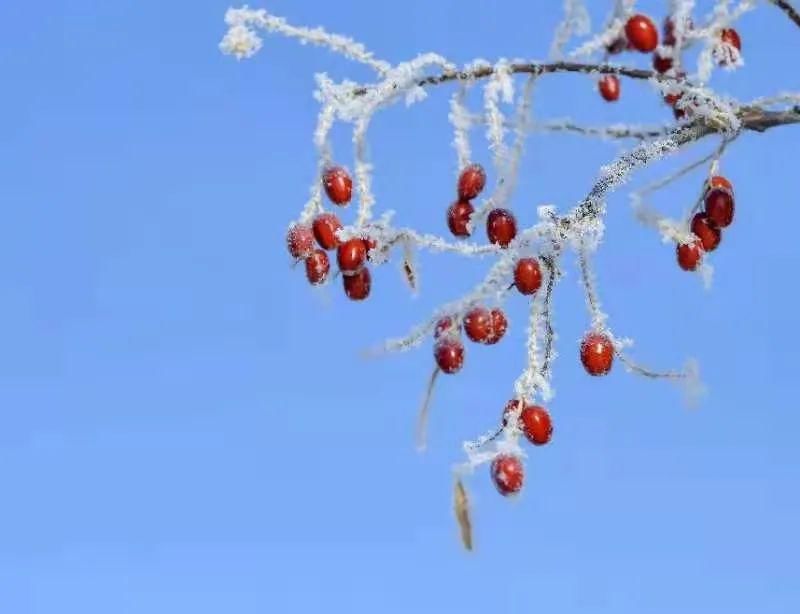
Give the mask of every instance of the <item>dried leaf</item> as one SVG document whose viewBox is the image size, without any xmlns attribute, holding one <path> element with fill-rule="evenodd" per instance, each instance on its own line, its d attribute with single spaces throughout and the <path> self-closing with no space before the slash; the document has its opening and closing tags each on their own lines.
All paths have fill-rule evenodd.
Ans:
<svg viewBox="0 0 800 614">
<path fill-rule="evenodd" d="M 460 530 L 461 540 L 466 550 L 472 551 L 473 547 L 472 536 L 472 530 L 469 511 L 469 503 L 466 491 L 460 478 L 455 482 L 454 507 L 456 516 Z"/>
</svg>

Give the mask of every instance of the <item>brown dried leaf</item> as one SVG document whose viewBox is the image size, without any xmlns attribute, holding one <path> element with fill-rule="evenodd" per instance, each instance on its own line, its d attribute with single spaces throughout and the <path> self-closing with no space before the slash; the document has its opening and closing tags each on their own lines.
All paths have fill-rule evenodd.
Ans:
<svg viewBox="0 0 800 614">
<path fill-rule="evenodd" d="M 435 368 L 431 376 L 419 411 L 416 428 L 416 441 L 418 451 L 422 452 L 426 449 L 427 443 L 427 425 L 431 398 L 437 376 L 440 370 L 439 368 Z"/>
<path fill-rule="evenodd" d="M 454 496 L 454 509 L 460 530 L 461 540 L 466 550 L 472 551 L 473 547 L 472 536 L 472 530 L 469 511 L 469 502 L 466 491 L 460 478 L 456 480 Z"/>
</svg>

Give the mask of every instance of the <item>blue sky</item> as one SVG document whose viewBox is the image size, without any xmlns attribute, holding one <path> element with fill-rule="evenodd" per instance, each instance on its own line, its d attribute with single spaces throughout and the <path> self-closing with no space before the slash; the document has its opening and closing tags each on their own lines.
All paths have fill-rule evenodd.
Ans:
<svg viewBox="0 0 800 614">
<path fill-rule="evenodd" d="M 435 394 L 427 455 L 417 455 L 412 442 L 415 413 L 431 364 L 430 348 L 370 362 L 359 351 L 405 330 L 476 283 L 488 263 L 422 256 L 420 297 L 410 297 L 394 264 L 376 271 L 370 301 L 350 304 L 336 286 L 313 292 L 285 254 L 284 231 L 305 200 L 315 166 L 313 73 L 364 79 L 364 69 L 314 48 L 270 36 L 258 57 L 240 64 L 217 50 L 227 1 L 41 0 L 36 3 L 3 3 L 0 193 L 4 217 L 0 232 L 0 486 L 0 610 L 9 614 L 50 613 L 462 612 L 783 613 L 800 609 L 798 404 L 796 393 L 798 224 L 800 191 L 794 175 L 798 127 L 742 137 L 723 159 L 723 171 L 736 183 L 737 218 L 714 257 L 715 281 L 710 291 L 675 265 L 673 249 L 633 220 L 625 191 L 610 198 L 607 239 L 595 262 L 602 300 L 616 332 L 637 339 L 634 356 L 655 367 L 677 367 L 688 355 L 698 358 L 709 393 L 699 410 L 686 410 L 675 387 L 634 378 L 618 368 L 605 379 L 588 378 L 577 362 L 577 341 L 589 323 L 572 259 L 555 299 L 560 356 L 555 367 L 554 441 L 530 455 L 525 493 L 516 502 L 499 498 L 483 471 L 471 478 L 477 551 L 468 557 L 460 549 L 451 511 L 451 463 L 461 460 L 459 443 L 492 427 L 524 362 L 524 300 L 511 296 L 509 334 L 497 347 L 468 347 L 467 365 L 458 376 L 442 377 Z M 501 9 L 487 0 L 385 3 L 272 0 L 267 8 L 296 22 L 350 34 L 393 62 L 433 49 L 455 60 L 545 56 L 561 10 L 523 1 Z M 449 88 L 419 106 L 391 108 L 376 118 L 369 137 L 378 210 L 396 209 L 398 223 L 440 233 L 452 194 L 455 158 L 446 116 Z M 513 207 L 522 224 L 531 225 L 542 202 L 566 208 L 588 191 L 600 165 L 613 159 L 619 145 L 545 134 L 530 141 Z M 713 86 L 743 99 L 800 88 L 800 78 L 788 60 L 800 52 L 800 30 L 767 5 L 740 22 L 747 69 L 715 77 Z M 644 84 L 625 82 L 619 104 L 604 104 L 585 76 L 554 76 L 540 82 L 533 110 L 541 118 L 571 116 L 584 123 L 668 121 L 671 117 Z M 703 175 L 700 170 L 654 198 L 653 204 L 675 216 L 691 204 Z M 637 176 L 633 186 L 676 169 L 672 159 Z M 349 132 L 336 128 L 334 147 L 350 165 Z M 704 155 L 715 145 L 709 140 L 683 155 L 684 162 Z M 472 147 L 486 159 L 484 135 L 473 134 Z M 661 16 L 665 2 L 639 4 Z"/>
</svg>

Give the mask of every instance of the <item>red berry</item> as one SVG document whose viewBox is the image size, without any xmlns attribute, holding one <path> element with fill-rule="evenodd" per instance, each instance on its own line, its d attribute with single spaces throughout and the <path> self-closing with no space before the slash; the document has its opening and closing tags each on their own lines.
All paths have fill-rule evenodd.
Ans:
<svg viewBox="0 0 800 614">
<path fill-rule="evenodd" d="M 464 348 L 462 343 L 456 339 L 444 337 L 437 341 L 434 347 L 434 356 L 438 366 L 444 373 L 451 374 L 458 372 L 463 367 L 464 357 Z"/>
<path fill-rule="evenodd" d="M 367 247 L 365 242 L 362 238 L 356 237 L 350 239 L 339 245 L 337 252 L 337 260 L 339 268 L 345 276 L 354 273 L 362 268 L 366 259 L 367 251 Z"/>
<path fill-rule="evenodd" d="M 493 244 L 497 244 L 504 248 L 507 247 L 516 236 L 517 232 L 516 220 L 512 212 L 506 209 L 497 208 L 492 210 L 488 215 L 486 225 L 488 238 Z"/>
<path fill-rule="evenodd" d="M 705 252 L 710 252 L 717 248 L 721 240 L 721 230 L 717 227 L 709 222 L 707 215 L 703 212 L 698 212 L 694 217 L 691 224 L 691 232 L 700 239 L 701 245 Z"/>
<path fill-rule="evenodd" d="M 540 267 L 537 259 L 533 258 L 522 258 L 515 264 L 514 277 L 515 286 L 522 295 L 529 295 L 533 294 L 541 287 L 542 279 Z"/>
<path fill-rule="evenodd" d="M 350 176 L 344 168 L 338 166 L 334 166 L 326 169 L 323 174 L 322 180 L 324 189 L 329 199 L 334 203 L 341 206 L 346 204 L 351 200 L 352 194 L 352 180 Z"/>
<path fill-rule="evenodd" d="M 677 245 L 676 251 L 678 264 L 683 270 L 690 271 L 696 270 L 700 263 L 704 252 L 700 239 L 689 243 L 681 243 Z"/>
<path fill-rule="evenodd" d="M 296 224 L 291 227 L 287 233 L 286 241 L 288 250 L 292 257 L 298 259 L 307 257 L 314 250 L 314 238 L 313 233 L 310 227 L 304 224 Z"/>
<path fill-rule="evenodd" d="M 582 341 L 580 348 L 580 359 L 586 371 L 593 376 L 599 376 L 607 374 L 610 370 L 612 366 L 614 354 L 614 347 L 609 337 L 601 333 L 593 332 L 586 335 Z"/>
<path fill-rule="evenodd" d="M 725 189 L 733 193 L 733 187 L 731 183 L 728 179 L 723 176 L 715 175 L 710 178 L 708 182 L 710 188 L 720 188 Z"/>
<path fill-rule="evenodd" d="M 732 223 L 734 214 L 734 200 L 731 192 L 723 188 L 713 188 L 706 193 L 705 200 L 705 210 L 710 222 L 719 228 L 723 228 L 728 226 Z"/>
<path fill-rule="evenodd" d="M 363 267 L 357 272 L 350 275 L 342 275 L 343 283 L 346 296 L 352 300 L 364 300 L 369 296 L 371 288 L 371 275 L 370 271 L 367 267 Z"/>
<path fill-rule="evenodd" d="M 323 249 L 328 250 L 335 248 L 339 245 L 339 241 L 336 235 L 337 231 L 343 227 L 338 218 L 333 213 L 321 213 L 314 218 L 312 226 L 314 236 L 317 242 Z"/>
<path fill-rule="evenodd" d="M 483 190 L 486 180 L 486 175 L 483 167 L 479 164 L 471 164 L 462 170 L 459 177 L 457 186 L 458 196 L 460 200 L 470 200 L 474 198 Z"/>
<path fill-rule="evenodd" d="M 491 465 L 491 473 L 492 479 L 499 493 L 505 496 L 513 495 L 519 492 L 522 488 L 524 476 L 524 469 L 521 461 L 518 457 L 510 455 L 499 455 L 493 461 Z"/>
<path fill-rule="evenodd" d="M 545 445 L 551 440 L 553 431 L 552 421 L 550 415 L 543 407 L 525 404 L 519 415 L 518 427 L 532 444 L 537 445 Z M 511 400 L 506 405 L 503 418 L 503 426 L 507 424 L 508 417 L 516 410 L 519 404 L 517 400 Z"/>
<path fill-rule="evenodd" d="M 490 313 L 491 321 L 491 331 L 489 336 L 486 341 L 486 344 L 496 344 L 503 337 L 507 330 L 508 326 L 508 322 L 506 317 L 502 310 L 498 308 L 493 308 Z"/>
<path fill-rule="evenodd" d="M 632 47 L 641 52 L 652 52 L 658 45 L 658 32 L 656 26 L 650 18 L 644 15 L 637 14 L 630 17 L 625 26 L 625 32 L 628 40 Z"/>
<path fill-rule="evenodd" d="M 598 88 L 601 95 L 604 100 L 611 102 L 618 100 L 620 95 L 620 81 L 616 75 L 605 75 L 598 81 Z"/>
<path fill-rule="evenodd" d="M 486 344 L 493 334 L 493 318 L 491 312 L 487 309 L 483 307 L 473 307 L 466 315 L 464 319 L 464 329 L 467 336 L 471 341 Z"/>
<path fill-rule="evenodd" d="M 674 29 L 674 22 L 672 18 L 668 18 L 664 21 L 663 28 L 663 32 L 664 38 L 663 43 L 668 46 L 675 45 L 676 39 Z M 684 32 L 692 29 L 693 27 L 692 19 L 687 17 L 685 23 Z"/>
<path fill-rule="evenodd" d="M 721 30 L 720 37 L 723 42 L 729 44 L 741 52 L 741 40 L 739 35 L 736 30 L 731 28 Z"/>
<path fill-rule="evenodd" d="M 656 52 L 653 56 L 653 68 L 659 73 L 665 73 L 672 68 L 673 64 L 673 59 L 670 57 L 662 56 Z"/>
<path fill-rule="evenodd" d="M 328 275 L 330 268 L 330 262 L 327 253 L 321 249 L 316 249 L 305 259 L 306 275 L 310 283 L 317 285 L 324 282 Z"/>
<path fill-rule="evenodd" d="M 434 338 L 438 339 L 443 336 L 451 336 L 458 332 L 458 327 L 456 327 L 453 320 L 450 316 L 446 316 L 438 320 L 434 330 Z"/>
<path fill-rule="evenodd" d="M 447 211 L 447 223 L 450 230 L 453 235 L 459 237 L 468 237 L 470 233 L 467 226 L 474 211 L 474 207 L 469 201 L 463 200 L 459 200 L 452 204 Z"/>
</svg>

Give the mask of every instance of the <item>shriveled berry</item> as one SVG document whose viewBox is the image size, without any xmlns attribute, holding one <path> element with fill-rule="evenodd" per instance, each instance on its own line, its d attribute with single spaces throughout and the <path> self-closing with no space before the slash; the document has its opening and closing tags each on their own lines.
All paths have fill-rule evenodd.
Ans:
<svg viewBox="0 0 800 614">
<path fill-rule="evenodd" d="M 450 374 L 456 373 L 462 368 L 464 360 L 464 348 L 462 343 L 456 339 L 449 337 L 443 337 L 438 340 L 434 346 L 434 355 L 438 368 L 445 373 Z"/>
<path fill-rule="evenodd" d="M 311 284 L 321 284 L 327 278 L 330 268 L 330 262 L 327 253 L 321 249 L 315 249 L 305 260 L 306 275 L 308 280 Z"/>
<path fill-rule="evenodd" d="M 598 89 L 603 99 L 609 102 L 612 102 L 618 100 L 620 95 L 620 83 L 619 79 L 616 75 L 610 74 L 602 77 L 598 83 Z"/>
<path fill-rule="evenodd" d="M 314 218 L 312 226 L 314 236 L 319 246 L 326 250 L 331 250 L 339 245 L 339 241 L 335 233 L 343 227 L 338 217 L 331 213 L 321 213 Z"/>
<path fill-rule="evenodd" d="M 314 250 L 314 236 L 311 228 L 304 224 L 295 224 L 288 230 L 286 239 L 288 251 L 292 257 L 298 259 L 307 257 Z"/>
<path fill-rule="evenodd" d="M 675 45 L 677 41 L 675 34 L 675 24 L 673 18 L 669 17 L 664 21 L 663 28 L 663 44 L 669 46 Z M 685 33 L 693 28 L 693 23 L 691 19 L 687 17 L 684 26 L 684 33 Z"/>
<path fill-rule="evenodd" d="M 641 52 L 652 52 L 658 45 L 658 31 L 652 20 L 646 16 L 641 14 L 637 14 L 630 17 L 626 23 L 625 28 L 626 37 L 633 48 Z"/>
<path fill-rule="evenodd" d="M 625 50 L 628 46 L 628 41 L 624 36 L 620 36 L 611 43 L 606 46 L 606 51 L 611 55 L 615 55 L 620 53 Z"/>
<path fill-rule="evenodd" d="M 516 236 L 517 232 L 517 227 L 516 220 L 512 212 L 506 209 L 500 208 L 495 208 L 488 214 L 486 224 L 488 237 L 491 242 L 506 248 Z"/>
<path fill-rule="evenodd" d="M 478 196 L 485 186 L 486 180 L 486 174 L 483 168 L 480 164 L 474 163 L 464 168 L 461 172 L 459 176 L 457 187 L 458 196 L 460 200 L 470 200 Z"/>
<path fill-rule="evenodd" d="M 491 345 L 496 343 L 503 337 L 507 330 L 508 326 L 508 321 L 503 311 L 499 308 L 495 308 L 490 311 L 491 323 L 491 327 L 490 334 L 484 343 Z"/>
<path fill-rule="evenodd" d="M 498 456 L 492 461 L 491 468 L 491 477 L 499 493 L 504 496 L 514 495 L 520 491 L 523 485 L 524 477 L 524 470 L 521 460 L 516 456 L 503 454 Z"/>
<path fill-rule="evenodd" d="M 683 270 L 690 271 L 696 270 L 702 259 L 704 251 L 700 240 L 696 240 L 691 242 L 678 244 L 676 250 L 678 264 Z"/>
<path fill-rule="evenodd" d="M 467 226 L 474 211 L 474 207 L 469 201 L 463 200 L 458 200 L 449 207 L 447 211 L 447 223 L 450 230 L 453 235 L 459 237 L 467 237 L 471 235 Z"/>
<path fill-rule="evenodd" d="M 599 376 L 607 374 L 613 365 L 614 349 L 613 344 L 608 336 L 602 333 L 596 332 L 591 332 L 584 337 L 580 346 L 580 359 L 586 371 L 593 376 Z"/>
<path fill-rule="evenodd" d="M 541 287 L 542 279 L 541 271 L 539 263 L 536 258 L 522 258 L 515 264 L 514 275 L 514 281 L 516 289 L 523 295 L 529 295 L 533 294 Z"/>
<path fill-rule="evenodd" d="M 352 199 L 352 180 L 349 174 L 343 167 L 337 166 L 333 166 L 328 168 L 323 172 L 322 181 L 325 192 L 329 199 L 334 203 L 341 206 L 345 205 Z"/>
<path fill-rule="evenodd" d="M 710 222 L 719 228 L 723 228 L 728 226 L 732 223 L 734 215 L 734 198 L 729 190 L 722 188 L 713 188 L 706 193 L 704 204 L 706 213 Z"/>
<path fill-rule="evenodd" d="M 737 31 L 731 28 L 721 30 L 720 37 L 723 42 L 728 44 L 735 48 L 739 51 L 741 51 L 741 39 Z"/>
<path fill-rule="evenodd" d="M 671 69 L 674 63 L 672 57 L 663 56 L 657 53 L 654 53 L 653 58 L 653 67 L 656 72 L 661 73 L 665 73 Z"/>
<path fill-rule="evenodd" d="M 450 336 L 458 333 L 458 328 L 455 324 L 454 320 L 449 316 L 445 316 L 437 321 L 434 331 L 434 338 L 438 339 L 443 336 Z"/>
<path fill-rule="evenodd" d="M 350 275 L 342 275 L 344 290 L 347 297 L 357 301 L 366 299 L 369 296 L 371 288 L 371 275 L 370 271 L 367 267 L 363 267 L 355 273 Z"/>
<path fill-rule="evenodd" d="M 337 260 L 339 268 L 345 276 L 354 273 L 362 268 L 366 259 L 367 251 L 367 247 L 365 242 L 362 238 L 354 237 L 340 244 L 337 251 Z"/>
<path fill-rule="evenodd" d="M 717 248 L 721 240 L 721 230 L 710 222 L 707 217 L 706 213 L 702 212 L 698 212 L 693 218 L 691 225 L 691 231 L 700 240 L 702 247 L 705 252 L 710 252 Z"/>
<path fill-rule="evenodd" d="M 478 343 L 487 343 L 493 332 L 493 318 L 491 312 L 487 309 L 483 307 L 474 307 L 465 315 L 464 322 L 464 329 L 467 336 L 471 341 Z"/>
<path fill-rule="evenodd" d="M 519 415 L 518 423 L 518 427 L 529 441 L 535 445 L 545 445 L 551 440 L 553 431 L 552 420 L 546 409 L 540 406 L 524 404 L 523 408 Z M 504 427 L 512 414 L 519 407 L 519 403 L 516 399 L 508 402 L 505 408 L 503 418 Z"/>
</svg>

